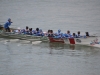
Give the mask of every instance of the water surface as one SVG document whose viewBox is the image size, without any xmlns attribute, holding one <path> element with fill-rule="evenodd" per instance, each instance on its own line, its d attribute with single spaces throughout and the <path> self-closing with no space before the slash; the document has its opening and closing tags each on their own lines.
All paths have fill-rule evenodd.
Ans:
<svg viewBox="0 0 100 75">
<path fill-rule="evenodd" d="M 76 45 L 77 46 L 72 46 L 63 44 L 59 44 L 44 42 L 41 43 L 36 45 L 32 45 L 32 43 L 27 43 L 20 41 L 13 42 L 15 41 L 9 41 L 9 39 L 0 38 L 0 75 L 99 75 L 100 73 L 100 63 L 99 65 L 100 59 L 99 60 L 100 54 L 100 49 L 98 48 Z M 9 18 L 11 18 L 13 22 L 14 23 L 10 26 L 16 28 L 18 27 L 25 28 L 25 26 L 28 26 L 33 28 L 34 30 L 37 26 L 38 27 L 44 31 L 46 31 L 49 29 L 53 29 L 55 33 L 59 29 L 61 29 L 64 34 L 68 29 L 69 31 L 70 29 L 71 33 L 79 31 L 83 34 L 87 31 L 92 35 L 93 34 L 100 34 L 100 20 L 100 0 L 0 0 L 0 24 L 4 24 L 7 20 Z"/>
</svg>

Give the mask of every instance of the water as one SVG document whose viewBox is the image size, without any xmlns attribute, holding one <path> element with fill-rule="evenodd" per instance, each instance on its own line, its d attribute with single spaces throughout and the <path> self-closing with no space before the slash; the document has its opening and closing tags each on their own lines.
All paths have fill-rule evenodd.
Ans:
<svg viewBox="0 0 100 75">
<path fill-rule="evenodd" d="M 30 44 L 32 43 L 24 44 L 20 44 L 22 43 L 17 41 L 15 42 L 9 42 L 9 41 L 6 43 L 4 42 L 10 39 L 2 39 L 4 40 L 0 42 L 0 46 L 3 48 L 0 51 L 0 75 L 26 75 L 24 74 L 31 75 L 63 75 L 67 74 L 76 75 L 94 75 L 94 74 L 97 75 L 100 73 L 100 66 L 99 62 L 100 62 L 99 58 L 100 54 L 100 49 L 98 48 L 90 47 L 86 46 L 82 46 L 76 45 L 75 47 L 73 46 L 62 44 L 58 44 L 45 42 L 35 45 Z"/>
<path fill-rule="evenodd" d="M 100 73 L 100 63 L 99 65 L 100 59 L 99 60 L 100 54 L 100 49 L 98 48 L 76 45 L 78 46 L 73 46 L 61 44 L 51 44 L 47 42 L 43 42 L 39 44 L 34 45 L 30 42 L 31 43 L 24 43 L 20 41 L 9 41 L 9 39 L 0 38 L 0 75 L 99 75 Z M 53 29 L 55 33 L 58 29 L 60 29 L 65 33 L 69 29 L 72 33 L 80 30 L 84 35 L 84 32 L 88 31 L 91 35 L 96 33 L 99 34 L 100 30 L 99 23 L 100 25 L 100 1 L 98 0 L 72 0 L 24 0 L 0 0 L 0 24 L 4 24 L 4 22 L 6 22 L 9 17 L 12 19 L 13 23 L 11 27 L 18 27 L 25 28 L 25 26 L 28 26 L 33 28 L 34 30 L 37 26 L 45 31 L 49 29 Z"/>
</svg>

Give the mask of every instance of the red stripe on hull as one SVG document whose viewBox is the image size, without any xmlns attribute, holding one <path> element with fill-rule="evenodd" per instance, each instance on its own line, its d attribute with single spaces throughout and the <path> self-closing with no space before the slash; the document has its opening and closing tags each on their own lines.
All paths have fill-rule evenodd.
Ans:
<svg viewBox="0 0 100 75">
<path fill-rule="evenodd" d="M 52 42 L 64 43 L 64 40 L 61 38 L 57 38 L 49 37 L 49 41 Z"/>
<path fill-rule="evenodd" d="M 69 38 L 70 45 L 71 44 L 75 44 L 75 42 L 74 38 Z"/>
</svg>

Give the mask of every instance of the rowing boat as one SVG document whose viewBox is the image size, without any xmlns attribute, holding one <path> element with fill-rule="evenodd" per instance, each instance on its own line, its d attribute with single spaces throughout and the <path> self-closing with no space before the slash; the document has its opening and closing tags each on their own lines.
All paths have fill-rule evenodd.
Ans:
<svg viewBox="0 0 100 75">
<path fill-rule="evenodd" d="M 1 26 L 0 31 L 1 29 L 0 33 L 0 37 L 11 38 L 20 39 L 32 41 L 46 41 L 51 43 L 56 42 L 57 43 L 61 43 L 75 45 L 76 44 L 81 45 L 94 46 L 98 45 L 99 48 L 100 46 L 100 38 L 96 36 L 84 37 L 86 38 L 82 37 L 84 38 L 58 38 L 43 36 L 38 36 L 23 34 L 18 34 L 10 32 L 4 32 Z"/>
</svg>

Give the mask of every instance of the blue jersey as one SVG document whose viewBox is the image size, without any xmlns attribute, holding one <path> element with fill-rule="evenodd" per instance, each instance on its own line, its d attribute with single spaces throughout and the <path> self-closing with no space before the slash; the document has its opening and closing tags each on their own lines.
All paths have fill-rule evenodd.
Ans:
<svg viewBox="0 0 100 75">
<path fill-rule="evenodd" d="M 6 22 L 4 25 L 4 28 L 8 28 L 11 24 L 13 22 L 8 22 L 10 21 Z"/>
</svg>

